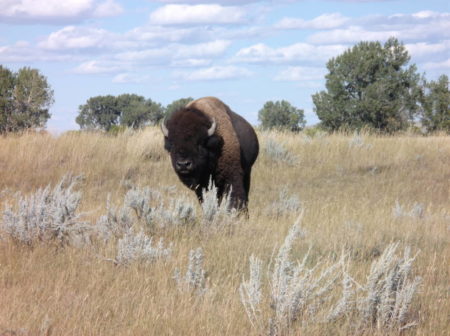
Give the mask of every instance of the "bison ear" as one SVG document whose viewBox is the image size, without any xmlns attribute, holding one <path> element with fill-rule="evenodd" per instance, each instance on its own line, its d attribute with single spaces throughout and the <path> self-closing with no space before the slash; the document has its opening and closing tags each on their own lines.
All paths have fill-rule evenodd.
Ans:
<svg viewBox="0 0 450 336">
<path fill-rule="evenodd" d="M 215 152 L 219 152 L 222 148 L 224 143 L 223 138 L 215 134 L 207 138 L 205 145 L 208 150 Z"/>
</svg>

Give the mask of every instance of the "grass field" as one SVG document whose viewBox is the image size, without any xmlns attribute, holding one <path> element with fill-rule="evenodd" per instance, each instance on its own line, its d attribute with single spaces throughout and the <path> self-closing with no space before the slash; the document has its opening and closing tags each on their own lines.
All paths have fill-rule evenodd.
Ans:
<svg viewBox="0 0 450 336">
<path fill-rule="evenodd" d="M 398 327 L 388 328 L 373 321 L 363 321 L 356 307 L 358 294 L 347 302 L 348 308 L 339 319 L 322 319 L 341 296 L 342 287 L 338 282 L 324 301 L 315 300 L 313 305 L 307 306 L 300 317 L 277 332 L 281 335 L 449 335 L 450 328 L 450 137 L 443 135 L 430 136 L 318 135 L 310 138 L 302 133 L 259 132 L 261 151 L 253 171 L 248 218 L 222 219 L 228 228 L 205 228 L 201 210 L 193 194 L 179 182 L 171 167 L 159 128 L 150 128 L 139 132 L 126 132 L 115 137 L 96 133 L 68 132 L 58 137 L 35 133 L 0 138 L 0 227 L 7 220 L 4 214 L 8 206 L 16 212 L 18 195 L 30 195 L 50 184 L 52 188 L 66 175 L 83 176 L 74 187 L 81 195 L 81 201 L 76 211 L 88 227 L 94 228 L 100 217 L 105 214 L 108 196 L 112 206 L 121 207 L 128 190 L 142 190 L 147 187 L 160 192 L 159 202 L 169 207 L 171 199 L 183 197 L 195 207 L 196 217 L 187 225 L 175 225 L 150 229 L 136 219 L 136 224 L 156 241 L 163 237 L 165 246 L 171 244 L 171 256 L 150 263 L 135 261 L 124 265 L 111 262 L 116 257 L 118 236 L 105 241 L 93 234 L 85 244 L 72 243 L 63 246 L 53 239 L 23 244 L 0 229 L 0 335 L 257 335 L 269 332 L 268 319 L 274 314 L 268 294 L 271 277 L 267 271 L 273 269 L 277 253 L 302 208 L 304 213 L 300 225 L 305 234 L 292 243 L 291 260 L 301 260 L 310 248 L 309 257 L 305 262 L 308 270 L 318 264 L 317 272 L 324 269 L 344 255 L 346 271 L 352 276 L 354 290 L 366 283 L 371 266 L 391 243 L 399 243 L 397 253 L 401 258 L 405 247 L 411 247 L 411 256 L 416 256 L 411 268 L 411 278 L 420 277 L 421 281 L 408 308 L 406 322 L 417 324 L 400 332 Z M 264 293 L 258 313 L 260 326 L 250 320 L 240 299 L 239 288 L 244 279 L 249 279 L 249 259 L 252 254 L 262 262 L 261 289 Z M 203 250 L 206 285 L 202 294 L 184 289 L 173 278 L 176 267 L 184 274 L 188 266 L 189 250 L 199 248 Z"/>
</svg>

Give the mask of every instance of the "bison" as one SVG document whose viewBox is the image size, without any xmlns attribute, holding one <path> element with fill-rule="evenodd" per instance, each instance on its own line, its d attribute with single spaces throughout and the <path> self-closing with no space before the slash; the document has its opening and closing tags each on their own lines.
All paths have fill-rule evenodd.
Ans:
<svg viewBox="0 0 450 336">
<path fill-rule="evenodd" d="M 219 202 L 225 194 L 230 194 L 230 207 L 239 210 L 246 210 L 247 208 L 252 166 L 257 158 L 259 150 L 259 144 L 255 131 L 249 123 L 220 100 L 214 97 L 204 97 L 191 102 L 184 107 L 176 111 L 160 125 L 165 138 L 165 148 L 170 154 L 172 165 L 179 178 L 186 186 L 195 191 L 199 201 L 203 202 L 203 193 L 211 181 L 216 185 Z"/>
</svg>

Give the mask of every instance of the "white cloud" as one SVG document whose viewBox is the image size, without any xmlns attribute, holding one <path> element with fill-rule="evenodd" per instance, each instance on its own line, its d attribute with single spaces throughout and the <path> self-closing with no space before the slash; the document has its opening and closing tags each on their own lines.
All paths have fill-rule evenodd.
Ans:
<svg viewBox="0 0 450 336">
<path fill-rule="evenodd" d="M 261 2 L 261 0 L 215 0 L 214 3 L 226 5 L 230 5 L 235 4 L 239 5 L 248 3 Z M 192 4 L 204 4 L 208 1 L 202 0 L 156 0 L 157 2 L 168 3 L 173 3 Z"/>
<path fill-rule="evenodd" d="M 339 13 L 333 13 L 331 14 L 324 14 L 317 17 L 311 20 L 304 20 L 300 18 L 283 18 L 282 20 L 275 24 L 275 28 L 280 29 L 331 29 L 339 27 L 349 21 L 349 18 L 344 17 Z"/>
<path fill-rule="evenodd" d="M 253 74 L 249 70 L 241 67 L 231 66 L 212 66 L 214 67 L 204 68 L 190 72 L 175 72 L 174 75 L 176 77 L 188 81 L 198 81 L 221 80 L 225 80 L 242 78 L 251 76 Z"/>
<path fill-rule="evenodd" d="M 356 26 L 352 26 L 345 29 L 339 29 L 323 32 L 316 33 L 311 35 L 307 40 L 312 43 L 317 44 L 332 44 L 347 43 L 349 44 L 356 43 L 363 40 L 366 41 L 386 40 L 392 36 L 398 37 L 400 34 L 400 32 L 395 30 L 387 31 L 372 31 Z"/>
<path fill-rule="evenodd" d="M 376 2 L 394 2 L 399 0 L 334 0 L 332 1 L 349 2 L 357 2 L 366 3 L 373 2 L 371 3 Z"/>
<path fill-rule="evenodd" d="M 41 41 L 38 46 L 44 49 L 56 50 L 73 49 L 96 48 L 103 48 L 112 41 L 115 41 L 111 33 L 107 32 L 106 30 L 94 28 L 87 28 L 72 26 L 68 26 L 50 34 L 46 39 Z"/>
<path fill-rule="evenodd" d="M 38 43 L 38 47 L 49 50 L 60 51 L 76 49 L 98 49 L 97 53 L 102 51 L 110 53 L 110 49 L 137 51 L 144 51 L 150 47 L 162 46 L 166 47 L 168 43 L 186 41 L 193 43 L 196 39 L 203 40 L 209 40 L 213 37 L 209 34 L 202 36 L 197 29 L 188 28 L 184 29 L 177 29 L 156 26 L 150 27 L 139 27 L 124 33 L 113 33 L 104 29 L 70 25 L 53 32 Z M 219 47 L 217 42 L 214 43 Z"/>
<path fill-rule="evenodd" d="M 246 16 L 244 9 L 237 7 L 226 7 L 216 4 L 184 5 L 172 4 L 174 5 L 166 5 L 157 9 L 150 14 L 150 22 L 153 24 L 165 25 L 194 24 L 227 24 L 242 23 Z"/>
<path fill-rule="evenodd" d="M 173 60 L 170 65 L 173 67 L 203 67 L 211 65 L 212 61 L 209 59 L 190 58 L 188 59 L 181 59 Z"/>
<path fill-rule="evenodd" d="M 138 59 L 153 58 L 158 55 L 164 55 L 169 58 L 201 58 L 222 55 L 232 44 L 233 40 L 245 38 L 256 35 L 251 29 L 239 31 L 222 28 L 205 29 L 199 26 L 186 28 L 161 26 L 150 26 L 138 27 L 123 33 L 114 33 L 101 28 L 70 25 L 53 32 L 39 41 L 36 47 L 57 53 L 80 51 L 84 53 L 92 52 L 97 54 L 101 53 L 111 55 L 116 51 L 120 52 L 119 57 L 134 57 Z"/>
<path fill-rule="evenodd" d="M 378 15 L 373 15 L 347 21 L 344 28 L 315 33 L 308 37 L 308 42 L 319 44 L 356 43 L 362 40 L 368 41 L 385 40 L 392 36 L 396 37 L 403 41 L 410 41 L 425 40 L 436 41 L 441 39 L 450 37 L 450 13 L 439 13 L 431 11 L 424 11 L 410 14 L 397 14 L 388 16 Z"/>
<path fill-rule="evenodd" d="M 106 0 L 105 2 L 98 4 L 93 13 L 94 16 L 99 17 L 103 17 L 114 16 L 122 13 L 123 12 L 123 8 L 114 0 Z"/>
<path fill-rule="evenodd" d="M 172 44 L 168 45 L 164 48 L 152 48 L 141 50 L 130 51 L 117 54 L 116 58 L 123 61 L 151 63 L 158 62 L 162 64 L 167 64 L 170 60 L 195 59 L 201 59 L 215 57 L 222 55 L 227 49 L 231 42 L 222 40 L 218 40 L 209 42 L 189 45 L 179 44 Z"/>
<path fill-rule="evenodd" d="M 322 62 L 343 52 L 348 47 L 343 45 L 335 45 L 317 46 L 305 43 L 298 43 L 290 45 L 286 47 L 277 48 L 273 48 L 261 43 L 239 50 L 232 60 L 234 62 L 257 63 L 295 63 L 308 61 L 311 62 Z"/>
<path fill-rule="evenodd" d="M 418 12 L 409 14 L 404 14 L 400 13 L 392 15 L 387 16 L 383 15 L 371 15 L 359 18 L 354 20 L 355 23 L 364 26 L 368 27 L 369 26 L 373 29 L 392 29 L 392 27 L 405 28 L 409 26 L 425 24 L 429 23 L 446 22 L 450 17 L 450 13 L 444 12 L 440 13 L 431 11 L 422 11 Z"/>
<path fill-rule="evenodd" d="M 124 34 L 124 37 L 131 40 L 138 41 L 154 43 L 163 42 L 161 43 L 174 42 L 179 42 L 183 40 L 195 41 L 199 39 L 203 39 L 202 35 L 204 35 L 204 28 L 201 32 L 191 27 L 176 27 L 178 28 L 170 27 L 149 25 L 147 26 L 137 27 L 128 32 Z"/>
<path fill-rule="evenodd" d="M 214 0 L 214 3 L 225 4 L 223 5 L 238 4 L 244 4 L 260 2 L 289 3 L 301 2 L 305 0 Z M 206 2 L 206 0 L 152 0 L 152 2 L 171 3 L 196 4 L 202 4 Z M 330 1 L 341 2 L 380 2 L 397 1 L 395 0 L 332 0 Z"/>
<path fill-rule="evenodd" d="M 130 73 L 121 73 L 117 75 L 112 79 L 113 84 L 114 83 L 122 84 L 129 83 L 143 83 L 148 81 L 150 77 L 147 75 L 141 75 Z"/>
<path fill-rule="evenodd" d="M 95 0 L 47 0 L 43 1 L 29 0 L 0 0 L 0 6 L 2 9 L 0 13 L 0 21 L 16 23 L 32 23 L 36 22 L 57 23 L 71 21 L 80 21 L 93 16 L 109 16 L 116 15 L 122 12 L 122 7 L 113 0 L 107 0 L 103 2 Z"/>
<path fill-rule="evenodd" d="M 309 81 L 320 80 L 324 79 L 326 72 L 326 68 L 311 67 L 307 67 L 298 66 L 294 67 L 288 67 L 287 69 L 283 70 L 276 75 L 275 80 L 282 81 Z"/>
<path fill-rule="evenodd" d="M 442 13 L 431 11 L 427 10 L 429 11 L 422 11 L 412 14 L 413 17 L 421 19 L 438 18 L 447 18 L 449 17 L 449 13 Z"/>
<path fill-rule="evenodd" d="M 449 55 L 450 53 L 450 40 L 445 40 L 438 43 L 433 43 L 421 42 L 406 44 L 405 45 L 410 55 L 412 55 L 416 58 L 423 58 L 446 53 Z"/>
<path fill-rule="evenodd" d="M 3 15 L 12 17 L 16 16 L 19 17 L 40 17 L 63 16 L 75 16 L 92 8 L 93 4 L 93 0 L 68 0 L 64 1 L 58 0 L 52 0 L 40 1 L 26 0 L 10 1 L 1 1 L 2 11 Z"/>
<path fill-rule="evenodd" d="M 219 40 L 203 43 L 191 45 L 176 45 L 172 46 L 175 58 L 180 58 L 203 57 L 211 57 L 220 55 L 224 53 L 231 43 L 231 41 Z"/>
<path fill-rule="evenodd" d="M 25 41 L 19 41 L 12 45 L 8 45 L 0 46 L 0 62 L 11 62 L 15 60 L 18 62 L 25 62 L 36 57 L 36 54 L 30 54 L 27 52 L 30 48 L 29 43 Z"/>
<path fill-rule="evenodd" d="M 161 61 L 169 59 L 171 55 L 170 51 L 166 48 L 156 48 L 154 49 L 149 49 L 130 51 L 120 53 L 115 55 L 114 58 L 120 61 L 132 62 L 151 63 L 155 63 L 156 61 L 166 63 Z"/>
<path fill-rule="evenodd" d="M 429 70 L 439 70 L 443 72 L 446 71 L 450 71 L 450 58 L 440 62 L 429 62 L 424 64 L 424 69 Z"/>
<path fill-rule="evenodd" d="M 116 72 L 120 70 L 120 67 L 116 65 L 105 65 L 104 62 L 94 60 L 92 61 L 88 61 L 84 62 L 74 69 L 73 70 L 74 73 L 81 74 L 98 74 L 111 73 Z"/>
<path fill-rule="evenodd" d="M 19 41 L 12 45 L 0 46 L 0 62 L 9 63 L 27 63 L 39 61 L 45 62 L 66 61 L 76 60 L 80 57 L 76 55 L 66 55 L 56 54 L 40 49 L 36 48 L 27 41 Z"/>
<path fill-rule="evenodd" d="M 144 26 L 135 28 L 123 34 L 123 39 L 136 42 L 136 44 L 158 44 L 184 42 L 189 44 L 207 41 L 222 40 L 238 40 L 254 38 L 262 38 L 267 35 L 268 28 L 257 26 L 232 26 L 234 27 L 219 25 L 220 26 L 208 25 L 208 27 L 198 25 L 180 26 L 165 26 L 148 24 Z"/>
<path fill-rule="evenodd" d="M 364 17 L 354 21 L 359 25 L 372 30 L 389 30 L 396 29 L 402 31 L 408 31 L 412 30 L 416 33 L 421 30 L 422 33 L 433 32 L 440 32 L 438 31 L 449 27 L 450 17 L 450 13 L 446 12 L 441 13 L 430 11 L 423 11 L 421 12 L 406 14 L 397 14 L 388 16 L 376 15 Z"/>
</svg>

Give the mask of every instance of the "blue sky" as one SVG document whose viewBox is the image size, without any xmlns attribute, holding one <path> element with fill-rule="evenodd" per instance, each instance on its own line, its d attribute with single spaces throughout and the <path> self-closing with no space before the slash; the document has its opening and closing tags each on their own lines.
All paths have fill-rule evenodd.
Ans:
<svg viewBox="0 0 450 336">
<path fill-rule="evenodd" d="M 166 105 L 177 99 L 187 97 L 217 96 L 252 123 L 258 124 L 257 114 L 266 101 L 283 99 L 304 110 L 308 126 L 318 121 L 313 111 L 311 95 L 323 89 L 327 61 L 362 40 L 383 42 L 393 35 L 404 43 L 419 71 L 431 80 L 442 74 L 450 75 L 450 6 L 448 1 L 364 0 L 294 1 L 219 0 L 209 2 L 198 0 L 0 0 L 0 64 L 14 70 L 27 66 L 39 69 L 47 78 L 55 93 L 55 102 L 51 109 L 52 116 L 46 127 L 53 132 L 79 128 L 75 121 L 80 105 L 93 96 L 110 94 L 135 93 Z"/>
</svg>

